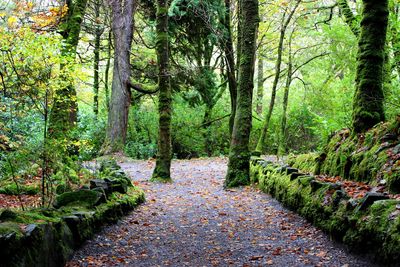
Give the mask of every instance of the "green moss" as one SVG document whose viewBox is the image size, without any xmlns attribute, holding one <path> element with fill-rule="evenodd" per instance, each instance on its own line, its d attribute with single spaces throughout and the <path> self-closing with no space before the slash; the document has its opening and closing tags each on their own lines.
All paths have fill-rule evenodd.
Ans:
<svg viewBox="0 0 400 267">
<path fill-rule="evenodd" d="M 0 235 L 7 235 L 13 233 L 15 233 L 18 238 L 23 236 L 22 231 L 19 225 L 19 224 L 12 222 L 2 222 L 4 223 L 0 223 Z"/>
<path fill-rule="evenodd" d="M 399 258 L 400 240 L 400 218 L 397 206 L 400 202 L 396 200 L 388 200 L 376 201 L 369 209 L 362 211 L 352 208 L 349 209 L 348 197 L 342 190 L 336 190 L 329 184 L 325 183 L 313 190 L 311 184 L 313 177 L 301 177 L 295 180 L 291 181 L 289 175 L 282 174 L 276 169 L 271 169 L 272 164 L 265 167 L 260 164 L 264 163 L 253 160 L 251 166 L 251 175 L 256 177 L 251 177 L 252 181 L 258 181 L 257 186 L 263 191 L 270 194 L 280 201 L 286 206 L 296 211 L 314 224 L 328 233 L 334 238 L 347 244 L 351 249 L 355 250 L 362 248 L 362 253 L 370 252 L 375 255 L 377 259 L 385 263 L 392 263 Z"/>
<path fill-rule="evenodd" d="M 20 185 L 17 187 L 17 186 L 14 182 L 13 184 L 9 184 L 4 186 L 0 188 L 0 194 L 14 195 L 25 194 L 30 195 L 34 195 L 39 193 L 39 188 L 38 186 L 34 186 Z"/>
<path fill-rule="evenodd" d="M 79 190 L 77 191 L 71 192 L 67 192 L 57 196 L 54 205 L 55 207 L 70 206 L 76 205 L 79 206 L 88 207 L 92 207 L 98 204 L 98 203 L 102 196 L 103 195 L 99 192 L 91 190 Z"/>
</svg>

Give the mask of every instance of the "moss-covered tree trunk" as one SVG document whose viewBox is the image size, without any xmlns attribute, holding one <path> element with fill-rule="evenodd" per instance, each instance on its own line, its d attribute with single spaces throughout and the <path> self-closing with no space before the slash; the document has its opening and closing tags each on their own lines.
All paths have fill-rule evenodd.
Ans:
<svg viewBox="0 0 400 267">
<path fill-rule="evenodd" d="M 231 112 L 229 122 L 230 137 L 232 135 L 234 120 L 236 112 L 237 89 L 237 85 L 235 69 L 235 65 L 233 43 L 231 25 L 231 14 L 230 10 L 231 6 L 231 0 L 225 0 L 225 15 L 223 20 L 225 28 L 225 36 L 223 45 L 225 57 L 229 89 L 231 106 Z"/>
<path fill-rule="evenodd" d="M 168 26 L 168 0 L 157 0 L 156 39 L 156 48 L 158 63 L 158 69 L 159 73 L 158 76 L 159 98 L 159 126 L 158 149 L 156 164 L 152 177 L 153 180 L 167 181 L 171 180 L 170 173 L 171 160 L 172 156 L 171 141 L 171 124 L 172 102 L 172 95 L 170 83 L 170 78 L 168 66 L 169 64 L 169 49 Z"/>
<path fill-rule="evenodd" d="M 353 104 L 353 129 L 355 133 L 362 133 L 385 119 L 384 110 L 384 95 L 383 91 L 384 73 L 385 51 L 386 36 L 388 21 L 388 0 L 363 0 L 363 7 L 360 36 L 359 41 L 358 61 L 356 77 L 356 89 Z"/>
<path fill-rule="evenodd" d="M 241 45 L 241 51 L 238 51 L 240 57 L 238 90 L 237 107 L 230 147 L 228 169 L 224 185 L 226 187 L 233 187 L 248 184 L 250 181 L 249 173 L 250 165 L 249 139 L 252 126 L 252 105 L 254 68 L 255 62 L 256 42 L 259 19 L 258 10 L 258 0 L 240 0 L 240 4 L 241 15 L 239 21 L 242 30 Z"/>
<path fill-rule="evenodd" d="M 359 20 L 353 13 L 348 3 L 348 0 L 338 0 L 337 3 L 346 23 L 347 23 L 354 35 L 358 37 L 360 32 Z"/>
<path fill-rule="evenodd" d="M 96 117 L 96 119 L 99 111 L 99 100 L 98 102 L 99 94 L 99 88 L 100 82 L 99 75 L 100 53 L 100 45 L 102 32 L 101 27 L 97 21 L 96 21 L 94 38 L 95 36 L 94 45 L 94 72 L 93 91 L 94 95 L 93 100 L 93 111 Z M 95 16 L 96 20 L 100 15 L 100 2 L 101 1 L 97 0 L 94 6 Z"/>
<path fill-rule="evenodd" d="M 130 61 L 130 53 L 133 34 L 134 20 L 134 0 L 127 0 L 123 2 L 116 0 L 111 0 L 110 4 L 112 11 L 112 29 L 114 37 L 114 61 L 112 87 L 108 118 L 108 123 L 105 142 L 102 149 L 102 154 L 108 154 L 122 151 L 125 145 L 128 121 L 129 109 L 131 96 L 130 87 L 130 76 L 131 72 Z"/>
<path fill-rule="evenodd" d="M 66 85 L 56 90 L 54 99 L 54 103 L 50 114 L 49 131 L 50 136 L 58 138 L 63 136 L 77 124 L 77 114 L 78 108 L 76 91 L 73 82 L 67 75 L 64 80 L 68 83 Z M 63 38 L 63 45 L 61 51 L 62 56 L 69 60 L 74 60 L 76 55 L 77 45 L 78 45 L 81 26 L 85 13 L 88 0 L 67 0 L 66 2 L 68 9 L 68 13 L 62 20 L 58 29 Z M 64 63 L 61 68 L 65 67 Z"/>
<path fill-rule="evenodd" d="M 263 110 L 263 106 L 264 86 L 264 62 L 261 53 L 260 49 L 259 47 L 258 56 L 258 66 L 257 85 L 257 92 L 256 107 L 256 111 L 258 115 L 262 115 Z"/>
</svg>

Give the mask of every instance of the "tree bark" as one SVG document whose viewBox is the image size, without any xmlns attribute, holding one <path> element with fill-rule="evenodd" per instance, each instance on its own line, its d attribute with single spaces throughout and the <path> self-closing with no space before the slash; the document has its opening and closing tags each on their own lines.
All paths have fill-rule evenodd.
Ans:
<svg viewBox="0 0 400 267">
<path fill-rule="evenodd" d="M 226 64 L 228 81 L 230 97 L 231 109 L 231 114 L 229 120 L 229 124 L 230 136 L 232 135 L 233 129 L 234 120 L 236 112 L 237 88 L 237 84 L 235 70 L 235 62 L 234 55 L 232 34 L 231 25 L 231 16 L 230 12 L 231 4 L 230 0 L 225 0 L 225 18 L 223 19 L 226 33 L 224 40 L 224 45 L 223 43 Z"/>
<path fill-rule="evenodd" d="M 364 0 L 362 16 L 360 36 L 358 46 L 359 46 L 357 62 L 358 62 L 356 76 L 356 89 L 353 104 L 353 127 L 354 133 L 362 133 L 369 129 L 378 123 L 385 120 L 384 109 L 384 95 L 383 91 L 384 73 L 385 51 L 386 36 L 388 21 L 388 0 L 383 0 L 379 1 L 375 0 Z"/>
<path fill-rule="evenodd" d="M 156 48 L 158 63 L 158 69 L 159 73 L 158 76 L 159 98 L 159 126 L 158 149 L 156 164 L 152 177 L 153 180 L 167 181 L 171 180 L 170 173 L 170 169 L 172 156 L 171 141 L 171 125 L 172 103 L 172 93 L 170 84 L 169 63 L 169 48 L 168 25 L 168 0 L 157 0 L 156 36 Z"/>
<path fill-rule="evenodd" d="M 273 83 L 270 102 L 268 111 L 266 115 L 261 134 L 256 147 L 255 151 L 259 154 L 265 151 L 265 142 L 272 113 L 274 108 L 276 95 L 277 86 L 279 81 L 281 69 L 282 57 L 284 40 L 287 28 L 294 14 L 301 2 L 301 0 L 298 0 L 288 16 L 285 21 L 285 14 L 283 17 L 282 22 L 282 26 L 280 31 L 280 35 L 278 49 L 278 53 L 277 60 L 275 66 L 275 75 Z"/>
<path fill-rule="evenodd" d="M 289 45 L 288 58 L 288 65 L 287 74 L 284 93 L 283 102 L 283 109 L 281 122 L 280 129 L 280 140 L 278 148 L 278 155 L 282 155 L 286 154 L 287 149 L 286 142 L 287 130 L 286 132 L 287 116 L 287 109 L 288 105 L 289 97 L 290 86 L 292 82 L 293 72 L 292 51 L 292 39 L 294 31 L 295 30 L 293 30 L 290 36 L 289 42 L 288 47 Z"/>
<path fill-rule="evenodd" d="M 67 75 L 64 80 L 70 83 L 61 88 L 56 90 L 49 123 L 49 135 L 52 137 L 64 137 L 66 133 L 77 125 L 77 114 L 78 108 L 76 91 L 73 83 Z M 59 33 L 62 35 L 64 44 L 61 50 L 61 55 L 71 60 L 75 59 L 77 47 L 79 40 L 79 35 L 81 30 L 81 26 L 85 13 L 88 0 L 77 0 L 73 2 L 72 0 L 67 0 L 66 3 L 68 7 L 68 11 L 67 16 L 63 20 L 59 27 Z M 64 68 L 63 64 L 60 68 Z"/>
<path fill-rule="evenodd" d="M 250 182 L 250 176 L 249 172 L 250 166 L 250 160 L 249 141 L 252 124 L 252 100 L 254 83 L 253 82 L 257 33 L 259 20 L 258 7 L 258 0 L 240 0 L 239 3 L 242 15 L 239 22 L 242 30 L 241 51 L 239 51 L 240 58 L 238 92 L 237 104 L 229 156 L 228 169 L 224 184 L 225 187 L 231 187 L 245 185 Z"/>
<path fill-rule="evenodd" d="M 342 14 L 346 23 L 347 23 L 354 35 L 357 37 L 359 36 L 360 30 L 359 22 L 357 18 L 353 13 L 349 5 L 347 0 L 338 0 L 337 3 Z"/>
<path fill-rule="evenodd" d="M 258 66 L 257 85 L 257 92 L 256 107 L 256 111 L 258 115 L 262 115 L 263 110 L 263 106 L 264 86 L 264 64 L 260 50 L 259 49 L 258 56 Z"/>
<path fill-rule="evenodd" d="M 108 125 L 106 135 L 106 139 L 102 149 L 102 154 L 108 154 L 122 151 L 124 147 L 126 139 L 128 120 L 130 102 L 131 98 L 130 83 L 130 53 L 133 36 L 134 20 L 134 0 L 127 0 L 122 2 L 117 0 L 111 0 L 110 4 L 112 11 L 112 29 L 114 37 L 114 60 L 112 88 L 110 103 L 110 108 L 108 116 Z"/>
<path fill-rule="evenodd" d="M 98 99 L 99 95 L 99 83 L 100 85 L 99 76 L 100 52 L 100 46 L 102 31 L 98 22 L 96 21 L 95 29 L 94 52 L 94 77 L 93 90 L 94 94 L 93 101 L 93 111 L 96 117 L 97 118 L 99 110 L 99 103 Z M 96 20 L 100 15 L 100 2 L 101 1 L 97 0 L 94 6 L 95 16 Z"/>
</svg>

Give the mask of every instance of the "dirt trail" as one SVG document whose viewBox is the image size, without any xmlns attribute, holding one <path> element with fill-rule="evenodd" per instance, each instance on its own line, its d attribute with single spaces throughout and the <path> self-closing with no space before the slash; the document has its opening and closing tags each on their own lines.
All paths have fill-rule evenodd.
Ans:
<svg viewBox="0 0 400 267">
<path fill-rule="evenodd" d="M 223 180 L 226 170 L 226 160 L 218 158 L 186 161 L 174 161 L 172 166 L 173 184 L 157 184 L 148 182 L 155 162 L 148 161 L 130 161 L 121 163 L 122 168 L 132 177 L 133 181 L 145 190 L 147 202 L 117 224 L 107 227 L 92 240 L 87 242 L 66 266 L 219 266 L 374 266 L 366 260 L 347 253 L 342 246 L 329 240 L 327 236 L 294 213 L 285 209 L 274 199 L 250 187 L 226 191 L 222 189 Z"/>
</svg>

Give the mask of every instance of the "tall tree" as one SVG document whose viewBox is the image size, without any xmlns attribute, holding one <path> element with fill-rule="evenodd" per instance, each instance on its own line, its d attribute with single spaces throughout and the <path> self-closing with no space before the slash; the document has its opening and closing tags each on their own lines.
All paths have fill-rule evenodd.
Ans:
<svg viewBox="0 0 400 267">
<path fill-rule="evenodd" d="M 385 119 L 384 108 L 384 96 L 383 87 L 386 37 L 389 13 L 387 0 L 363 0 L 363 7 L 360 36 L 358 46 L 358 61 L 356 77 L 356 88 L 353 105 L 353 129 L 355 133 L 362 133 Z"/>
<path fill-rule="evenodd" d="M 157 0 L 156 36 L 156 47 L 158 66 L 158 76 L 159 102 L 158 106 L 159 112 L 159 126 L 158 149 L 156 164 L 152 177 L 153 180 L 167 181 L 171 180 L 170 173 L 171 160 L 172 156 L 171 145 L 171 124 L 172 102 L 172 95 L 170 83 L 170 77 L 168 65 L 169 65 L 169 56 L 168 11 L 168 0 Z"/>
<path fill-rule="evenodd" d="M 110 4 L 112 12 L 112 30 L 114 37 L 114 61 L 112 87 L 111 97 L 109 105 L 108 123 L 105 142 L 102 149 L 103 154 L 107 154 L 121 151 L 124 147 L 126 139 L 131 92 L 130 90 L 131 86 L 130 77 L 131 72 L 130 61 L 130 53 L 133 36 L 134 22 L 134 8 L 135 4 L 134 0 L 119 1 L 117 0 L 111 0 Z"/>
<path fill-rule="evenodd" d="M 225 7 L 224 18 L 222 19 L 225 29 L 225 33 L 222 46 L 224 50 L 226 64 L 228 83 L 230 96 L 231 108 L 231 112 L 229 121 L 229 125 L 230 135 L 232 135 L 233 129 L 234 120 L 236 111 L 237 87 L 236 75 L 235 70 L 235 63 L 234 54 L 232 33 L 231 24 L 231 0 L 225 0 Z"/>
<path fill-rule="evenodd" d="M 264 62 L 260 47 L 259 46 L 258 55 L 258 63 L 257 74 L 258 72 L 257 79 L 257 90 L 256 107 L 256 111 L 258 115 L 262 115 L 263 105 L 262 100 L 263 102 L 264 90 Z"/>
<path fill-rule="evenodd" d="M 269 126 L 270 121 L 275 104 L 276 93 L 281 71 L 282 59 L 284 41 L 287 29 L 296 11 L 302 0 L 297 0 L 294 6 L 290 11 L 289 14 L 286 14 L 286 8 L 282 17 L 282 21 L 280 30 L 280 34 L 278 48 L 278 52 L 277 59 L 275 65 L 275 75 L 272 87 L 271 96 L 269 107 L 266 115 L 261 133 L 255 150 L 256 154 L 261 154 L 264 150 L 265 142 Z"/>
<path fill-rule="evenodd" d="M 57 90 L 56 93 L 50 119 L 50 124 L 49 131 L 51 135 L 56 137 L 64 134 L 75 126 L 77 122 L 77 111 L 78 107 L 76 90 L 72 81 L 70 81 L 69 77 L 65 77 L 66 85 Z M 88 0 L 67 0 L 66 3 L 68 10 L 67 14 L 60 23 L 58 31 L 62 35 L 64 44 L 61 53 L 64 57 L 70 60 L 75 59 L 76 52 L 79 40 L 79 36 L 81 31 L 81 26 L 85 13 Z M 64 69 L 64 65 L 60 67 Z"/>
<path fill-rule="evenodd" d="M 250 181 L 249 173 L 250 165 L 250 158 L 249 143 L 250 133 L 252 126 L 252 106 L 254 69 L 255 61 L 256 43 L 259 20 L 258 7 L 258 0 L 239 0 L 240 12 L 239 22 L 242 36 L 240 37 L 241 43 L 240 47 L 242 51 L 238 51 L 240 57 L 238 90 L 236 112 L 231 140 L 228 167 L 228 169 L 224 184 L 225 187 L 233 187 L 248 184 Z"/>
</svg>

